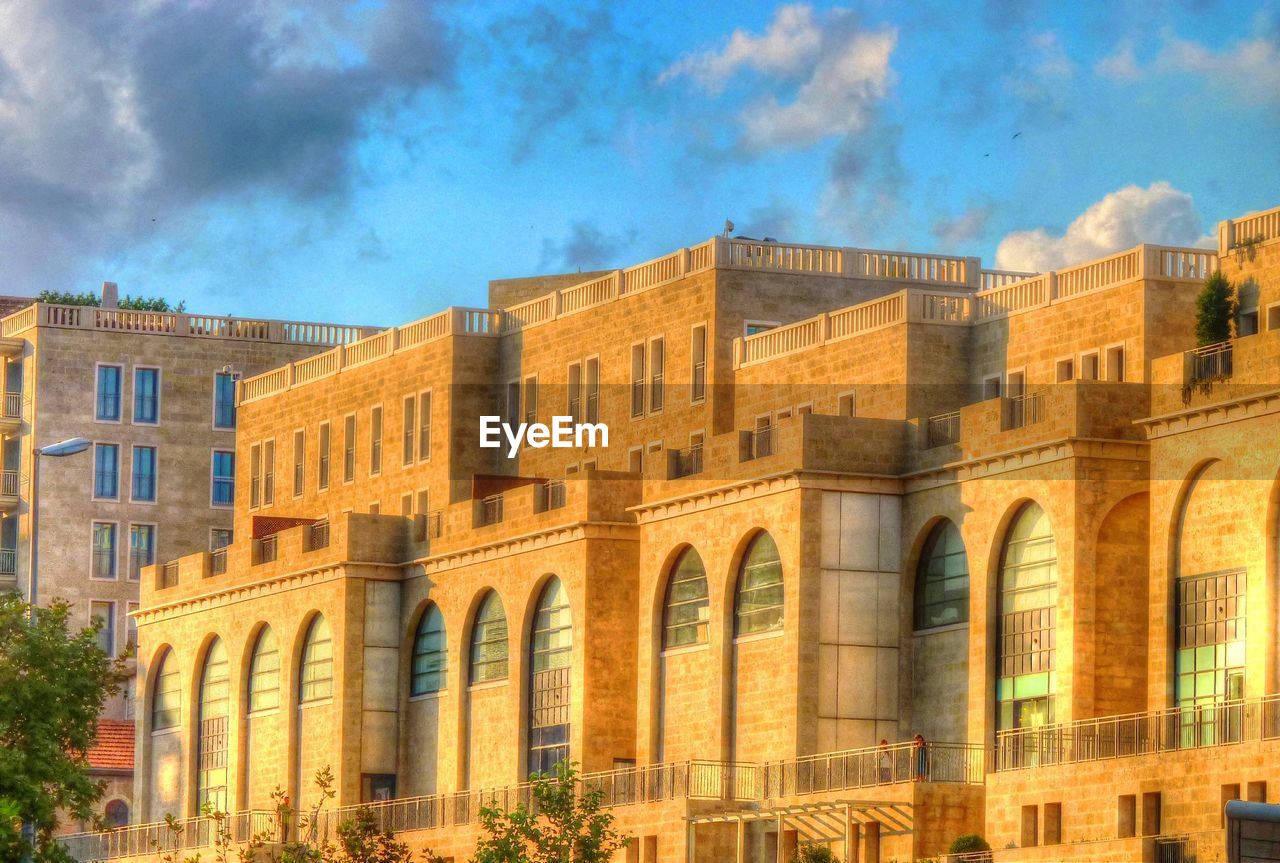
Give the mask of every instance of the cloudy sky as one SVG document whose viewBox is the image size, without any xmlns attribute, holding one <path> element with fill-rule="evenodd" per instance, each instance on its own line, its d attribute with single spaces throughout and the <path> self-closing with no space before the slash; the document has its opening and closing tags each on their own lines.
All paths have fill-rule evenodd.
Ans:
<svg viewBox="0 0 1280 863">
<path fill-rule="evenodd" d="M 1211 234 L 1218 219 L 1280 204 L 1280 2 L 1171 2 L 865 2 L 848 6 L 667 2 L 542 5 L 431 3 L 420 0 L 294 3 L 283 0 L 0 0 L 0 273 L 5 293 L 92 289 L 109 278 L 129 294 L 162 295 L 203 312 L 391 324 L 453 305 L 482 305 L 488 278 L 627 265 L 706 239 L 732 217 L 741 233 L 796 241 L 977 254 L 989 265 L 1044 270 L 1144 241 L 1192 244 Z"/>
</svg>

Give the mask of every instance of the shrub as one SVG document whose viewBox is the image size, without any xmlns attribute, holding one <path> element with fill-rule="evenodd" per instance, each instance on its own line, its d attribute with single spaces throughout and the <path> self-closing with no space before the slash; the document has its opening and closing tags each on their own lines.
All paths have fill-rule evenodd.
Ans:
<svg viewBox="0 0 1280 863">
<path fill-rule="evenodd" d="M 1231 337 L 1231 323 L 1236 313 L 1236 302 L 1233 295 L 1233 288 L 1229 280 L 1219 270 L 1207 278 L 1204 287 L 1196 300 L 1196 336 L 1198 345 L 1203 346 L 1225 341 Z"/>
<path fill-rule="evenodd" d="M 960 854 L 991 851 L 991 846 L 983 837 L 977 834 L 964 834 L 954 839 L 949 848 L 949 854 Z"/>
<path fill-rule="evenodd" d="M 795 863 L 841 863 L 834 854 L 828 845 L 814 843 L 805 843 L 800 845 L 794 857 Z"/>
</svg>

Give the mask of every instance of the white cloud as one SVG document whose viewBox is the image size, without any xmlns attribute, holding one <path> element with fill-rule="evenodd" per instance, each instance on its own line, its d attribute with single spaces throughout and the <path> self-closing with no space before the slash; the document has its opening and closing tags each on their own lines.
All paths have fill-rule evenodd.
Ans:
<svg viewBox="0 0 1280 863">
<path fill-rule="evenodd" d="M 1280 97 L 1280 47 L 1273 40 L 1262 38 L 1245 39 L 1228 46 L 1220 53 L 1216 53 L 1205 46 L 1194 41 L 1169 38 L 1154 62 L 1156 71 L 1189 73 L 1203 76 L 1211 82 L 1232 91 L 1243 92 L 1252 96 L 1272 101 Z"/>
<path fill-rule="evenodd" d="M 773 87 L 762 85 L 740 114 L 741 143 L 747 150 L 804 147 L 830 137 L 860 133 L 872 122 L 877 104 L 886 96 L 894 80 L 890 59 L 897 42 L 896 29 L 863 30 L 848 10 L 835 9 L 818 18 L 808 6 L 780 7 L 766 32 L 760 37 L 736 30 L 723 50 L 691 55 L 678 61 L 661 74 L 660 83 L 668 83 L 683 75 L 690 77 L 711 93 L 718 93 L 745 69 L 754 70 L 769 79 Z"/>
<path fill-rule="evenodd" d="M 1073 220 L 1062 235 L 1056 237 L 1044 228 L 1010 233 L 999 244 L 996 254 L 996 267 L 1003 269 L 1041 272 L 1080 263 L 1146 242 L 1174 245 L 1203 245 L 1206 239 L 1202 234 L 1201 219 L 1195 209 L 1191 195 L 1174 187 L 1169 182 L 1159 181 L 1146 188 L 1130 185 L 1108 194 Z"/>
<path fill-rule="evenodd" d="M 1113 52 L 1096 63 L 1094 69 L 1100 76 L 1111 78 L 1129 80 L 1137 78 L 1140 72 L 1135 53 L 1135 48 L 1132 40 L 1126 40 L 1118 44 Z"/>
</svg>

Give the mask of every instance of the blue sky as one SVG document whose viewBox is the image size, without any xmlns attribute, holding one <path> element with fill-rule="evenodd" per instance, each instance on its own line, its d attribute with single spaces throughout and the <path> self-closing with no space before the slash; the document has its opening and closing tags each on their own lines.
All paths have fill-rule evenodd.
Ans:
<svg viewBox="0 0 1280 863">
<path fill-rule="evenodd" d="M 1142 241 L 1193 243 L 1212 233 L 1218 219 L 1280 204 L 1280 4 L 1211 2 L 743 4 L 433 4 L 411 0 L 332 2 L 155 3 L 148 0 L 0 0 L 0 267 L 7 291 L 87 290 L 110 278 L 126 293 L 165 296 L 203 312 L 384 324 L 403 322 L 450 305 L 483 305 L 487 279 L 633 264 L 718 233 L 727 216 L 742 233 L 797 241 L 976 254 L 988 265 L 1041 269 L 1079 261 Z"/>
</svg>

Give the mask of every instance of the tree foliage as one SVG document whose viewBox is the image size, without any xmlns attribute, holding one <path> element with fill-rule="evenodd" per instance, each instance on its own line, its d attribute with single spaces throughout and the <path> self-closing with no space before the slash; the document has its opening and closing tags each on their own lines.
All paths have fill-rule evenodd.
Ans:
<svg viewBox="0 0 1280 863">
<path fill-rule="evenodd" d="M 797 863 L 841 863 L 828 845 L 815 843 L 803 843 L 798 848 L 794 858 Z"/>
<path fill-rule="evenodd" d="M 960 854 L 980 852 L 989 852 L 992 848 L 983 837 L 977 834 L 964 834 L 954 839 L 949 848 L 949 854 Z"/>
<path fill-rule="evenodd" d="M 481 808 L 479 818 L 483 835 L 478 843 L 473 863 L 605 863 L 630 840 L 613 829 L 613 815 L 600 812 L 601 791 L 577 792 L 577 772 L 568 762 L 560 762 L 554 775 L 534 774 L 530 782 L 532 805 L 520 804 L 510 813 L 491 806 Z"/>
<path fill-rule="evenodd" d="M 39 302 L 49 304 L 79 306 L 100 306 L 101 300 L 97 295 L 91 292 L 78 293 L 44 290 L 39 293 L 35 299 Z"/>
<path fill-rule="evenodd" d="M 1231 336 L 1231 325 L 1236 313 L 1236 301 L 1234 297 L 1234 290 L 1230 282 L 1219 270 L 1207 278 L 1204 286 L 1196 301 L 1196 337 L 1198 346 L 1204 346 L 1228 340 Z"/>
<path fill-rule="evenodd" d="M 102 786 L 88 774 L 87 753 L 95 742 L 98 716 L 106 699 L 118 692 L 124 677 L 122 661 L 109 658 L 97 644 L 98 623 L 76 633 L 69 627 L 69 606 L 60 601 L 36 610 L 34 621 L 30 619 L 31 607 L 15 593 L 0 594 L 0 850 L 32 851 L 34 861 L 64 860 L 63 850 L 51 841 L 61 809 L 80 821 L 93 818 L 92 806 L 102 794 Z M 14 823 L 32 824 L 35 829 L 35 848 L 24 838 L 11 836 Z"/>
<path fill-rule="evenodd" d="M 43 303 L 61 305 L 101 307 L 101 298 L 93 292 L 80 293 L 45 290 L 37 295 L 36 300 Z M 185 302 L 180 302 L 175 308 L 164 298 L 125 295 L 118 303 L 119 308 L 125 310 L 163 312 L 185 312 Z"/>
</svg>

